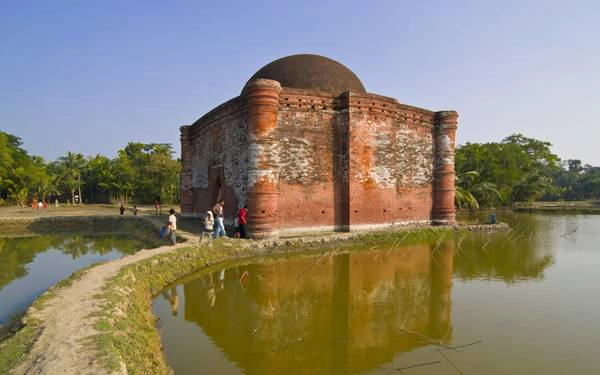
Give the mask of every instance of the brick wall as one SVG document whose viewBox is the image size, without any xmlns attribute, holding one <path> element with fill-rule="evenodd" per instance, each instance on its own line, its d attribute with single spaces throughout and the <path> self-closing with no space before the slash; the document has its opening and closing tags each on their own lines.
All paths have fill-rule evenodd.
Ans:
<svg viewBox="0 0 600 375">
<path fill-rule="evenodd" d="M 190 126 L 182 127 L 182 178 L 181 185 L 182 209 L 185 214 L 199 215 L 209 209 L 217 198 L 218 184 L 222 184 L 221 195 L 226 201 L 226 215 L 232 220 L 237 208 L 256 197 L 262 202 L 250 202 L 265 233 L 282 229 L 343 229 L 416 222 L 429 222 L 437 218 L 441 224 L 453 221 L 454 172 L 450 165 L 453 160 L 456 113 L 450 111 L 437 113 L 399 103 L 394 99 L 372 94 L 345 93 L 337 97 L 328 94 L 280 87 L 275 81 L 262 80 L 246 87 L 248 91 L 216 108 Z"/>
<path fill-rule="evenodd" d="M 211 111 L 187 128 L 187 145 L 182 144 L 182 180 L 181 184 L 182 210 L 183 215 L 197 216 L 209 210 L 218 198 L 223 198 L 226 202 L 225 213 L 229 218 L 234 217 L 237 207 L 246 203 L 246 192 L 248 176 L 248 124 L 245 101 L 239 97 L 227 102 Z"/>
<path fill-rule="evenodd" d="M 362 225 L 422 221 L 430 222 L 432 205 L 432 182 L 434 159 L 434 113 L 413 107 L 400 105 L 392 99 L 370 94 L 357 96 L 352 94 L 345 94 L 338 98 L 294 90 L 283 90 L 277 128 L 277 138 L 280 146 L 279 155 L 279 228 L 329 226 L 342 227 Z"/>
</svg>

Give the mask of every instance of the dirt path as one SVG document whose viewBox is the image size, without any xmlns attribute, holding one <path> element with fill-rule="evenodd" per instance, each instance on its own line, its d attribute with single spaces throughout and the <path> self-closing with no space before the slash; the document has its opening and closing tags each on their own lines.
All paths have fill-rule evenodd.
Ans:
<svg viewBox="0 0 600 375">
<path fill-rule="evenodd" d="M 151 250 L 142 250 L 135 254 L 94 267 L 89 270 L 80 278 L 67 287 L 60 290 L 54 298 L 47 304 L 43 310 L 37 312 L 33 315 L 43 322 L 43 330 L 33 347 L 23 362 L 14 370 L 18 374 L 24 373 L 31 374 L 99 374 L 107 372 L 96 361 L 96 354 L 91 345 L 86 345 L 90 338 L 99 333 L 93 327 L 98 318 L 89 316 L 102 306 L 102 301 L 93 297 L 99 294 L 108 280 L 116 275 L 123 266 L 160 254 L 169 252 L 181 247 L 190 246 L 185 244 L 179 244 L 175 246 L 164 246 Z M 123 369 L 122 374 L 127 372 Z"/>
<path fill-rule="evenodd" d="M 55 296 L 47 302 L 43 309 L 34 312 L 33 316 L 42 322 L 42 331 L 32 348 L 22 363 L 13 371 L 17 374 L 103 374 L 107 372 L 97 361 L 97 353 L 90 341 L 91 337 L 99 333 L 93 326 L 98 320 L 91 315 L 101 309 L 103 300 L 93 297 L 100 294 L 104 285 L 117 274 L 122 267 L 148 258 L 160 254 L 171 252 L 179 248 L 189 246 L 187 242 L 174 246 L 164 246 L 150 250 L 142 250 L 132 255 L 91 268 L 79 279 L 75 280 L 72 284 L 59 290 Z M 192 234 L 183 232 L 178 235 L 184 234 L 191 242 L 198 239 Z M 122 369 L 120 373 L 127 374 L 126 370 Z"/>
</svg>

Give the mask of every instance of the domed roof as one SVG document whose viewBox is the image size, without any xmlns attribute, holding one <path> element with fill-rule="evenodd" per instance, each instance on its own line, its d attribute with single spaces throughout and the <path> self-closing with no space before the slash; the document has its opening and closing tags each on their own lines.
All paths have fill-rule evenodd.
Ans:
<svg viewBox="0 0 600 375">
<path fill-rule="evenodd" d="M 323 91 L 332 93 L 337 95 L 347 91 L 359 93 L 367 93 L 361 81 L 350 69 L 338 62 L 323 56 L 311 54 L 297 54 L 278 59 L 264 66 L 253 75 L 248 82 L 260 78 L 278 81 L 284 87 Z"/>
</svg>

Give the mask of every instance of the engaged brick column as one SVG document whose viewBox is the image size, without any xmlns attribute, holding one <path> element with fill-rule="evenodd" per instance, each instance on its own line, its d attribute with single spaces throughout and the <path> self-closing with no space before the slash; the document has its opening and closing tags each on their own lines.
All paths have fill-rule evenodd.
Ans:
<svg viewBox="0 0 600 375">
<path fill-rule="evenodd" d="M 180 197 L 182 214 L 186 216 L 193 215 L 193 204 L 192 181 L 192 164 L 191 160 L 192 156 L 191 153 L 190 134 L 190 126 L 181 126 L 180 129 L 181 151 L 181 164 L 180 187 Z"/>
<path fill-rule="evenodd" d="M 455 177 L 454 162 L 455 142 L 458 114 L 454 111 L 436 112 L 435 121 L 434 139 L 435 151 L 434 173 L 433 180 L 433 194 L 432 223 L 442 225 L 452 225 L 456 223 L 454 198 L 455 194 Z"/>
<path fill-rule="evenodd" d="M 249 119 L 249 160 L 247 193 L 248 215 L 248 227 L 249 235 L 253 238 L 263 238 L 277 236 L 278 222 L 278 189 L 277 144 L 273 134 L 277 123 L 281 87 L 278 81 L 264 79 L 257 79 L 247 84 L 242 95 L 246 96 Z"/>
</svg>

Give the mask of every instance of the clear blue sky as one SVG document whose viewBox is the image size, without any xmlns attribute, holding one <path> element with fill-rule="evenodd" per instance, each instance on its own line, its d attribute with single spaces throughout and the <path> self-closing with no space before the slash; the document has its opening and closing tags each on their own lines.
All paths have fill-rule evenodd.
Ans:
<svg viewBox="0 0 600 375">
<path fill-rule="evenodd" d="M 438 1 L 276 1 L 270 2 L 188 1 L 55 1 L 0 1 L 0 129 L 21 137 L 29 152 L 53 160 L 69 150 L 89 155 L 100 153 L 113 157 L 129 141 L 173 143 L 179 154 L 179 126 L 190 123 L 215 106 L 239 94 L 246 80 L 260 67 L 277 58 L 294 53 L 318 53 L 342 62 L 359 76 L 369 92 L 395 97 L 401 102 L 435 110 L 454 109 L 460 112 L 458 143 L 497 141 L 514 132 L 550 141 L 560 156 L 600 165 L 600 1 Z"/>
</svg>

